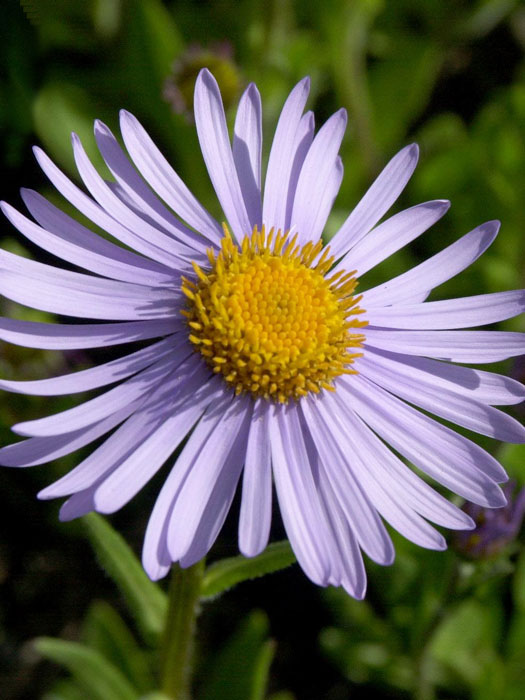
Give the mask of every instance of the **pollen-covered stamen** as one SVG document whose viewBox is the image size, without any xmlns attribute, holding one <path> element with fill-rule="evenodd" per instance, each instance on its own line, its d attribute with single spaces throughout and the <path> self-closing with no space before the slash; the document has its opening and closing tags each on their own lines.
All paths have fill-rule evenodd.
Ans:
<svg viewBox="0 0 525 700">
<path fill-rule="evenodd" d="M 322 388 L 332 390 L 334 377 L 357 372 L 351 366 L 355 358 L 362 354 L 352 350 L 361 347 L 365 337 L 359 330 L 367 326 L 367 321 L 361 320 L 364 310 L 358 306 L 361 296 L 353 296 L 357 282 L 353 272 L 328 275 L 334 261 L 327 247 L 323 249 L 322 242 L 297 245 L 297 235 L 290 239 L 286 233 L 254 229 L 250 237 L 246 235 L 239 248 L 224 225 L 225 236 L 218 254 L 208 251 L 210 269 L 206 272 L 193 262 L 194 280 L 183 278 L 182 290 L 188 299 L 188 307 L 181 312 L 187 319 L 190 330 L 189 339 L 215 373 L 221 374 L 237 393 L 248 392 L 255 396 L 284 403 L 291 398 L 298 399 L 310 392 L 318 393 Z"/>
</svg>

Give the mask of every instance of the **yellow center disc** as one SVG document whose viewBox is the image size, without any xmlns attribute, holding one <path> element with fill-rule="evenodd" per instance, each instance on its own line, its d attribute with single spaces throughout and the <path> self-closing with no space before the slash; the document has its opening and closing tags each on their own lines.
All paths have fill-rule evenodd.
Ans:
<svg viewBox="0 0 525 700">
<path fill-rule="evenodd" d="M 287 234 L 254 230 L 251 236 L 244 239 L 240 248 L 233 241 L 228 229 L 224 226 L 225 234 L 219 254 L 209 251 L 210 269 L 206 271 L 193 263 L 196 276 L 194 280 L 183 279 L 182 289 L 189 301 L 188 308 L 182 311 L 191 329 L 189 339 L 215 373 L 221 374 L 237 393 L 248 392 L 254 396 L 284 403 L 291 398 L 298 399 L 311 391 L 317 393 L 323 388 L 333 390 L 333 379 L 344 373 L 355 373 L 351 366 L 355 357 L 362 355 L 351 350 L 362 347 L 364 335 L 358 331 L 368 324 L 359 318 L 364 311 L 357 306 L 361 298 L 352 296 L 357 284 L 354 274 L 341 271 L 331 276 L 326 276 L 333 264 L 328 247 L 324 249 L 321 242 L 297 246 L 295 237 L 289 241 Z"/>
</svg>

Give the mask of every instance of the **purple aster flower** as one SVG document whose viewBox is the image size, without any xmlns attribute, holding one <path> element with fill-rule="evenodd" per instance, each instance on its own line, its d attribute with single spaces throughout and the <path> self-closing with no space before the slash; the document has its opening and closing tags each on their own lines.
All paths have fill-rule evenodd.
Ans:
<svg viewBox="0 0 525 700">
<path fill-rule="evenodd" d="M 383 566 L 392 563 L 395 551 L 382 519 L 423 548 L 445 549 L 445 539 L 428 521 L 454 530 L 474 527 L 471 518 L 433 489 L 401 460 L 400 456 L 446 488 L 483 507 L 501 507 L 506 500 L 498 484 L 507 478 L 499 463 L 475 443 L 427 415 L 426 411 L 470 430 L 504 441 L 524 442 L 525 431 L 516 420 L 492 406 L 520 403 L 525 394 L 523 386 L 510 378 L 452 363 L 490 363 L 525 352 L 525 333 L 465 329 L 509 319 L 524 310 L 523 290 L 425 303 L 428 292 L 472 264 L 494 240 L 500 224 L 484 223 L 417 267 L 356 296 L 357 279 L 431 227 L 449 208 L 443 200 L 421 203 L 378 223 L 396 200 L 417 165 L 417 146 L 404 147 L 387 165 L 326 248 L 320 239 L 344 172 L 338 152 L 346 125 L 346 111 L 338 111 L 314 134 L 313 114 L 303 113 L 309 89 L 307 78 L 294 87 L 283 108 L 273 139 L 264 186 L 261 177 L 261 98 L 254 84 L 250 85 L 240 100 L 231 144 L 218 87 L 210 72 L 202 70 L 195 88 L 195 120 L 203 156 L 227 223 L 221 225 L 197 201 L 132 114 L 121 112 L 121 129 L 128 156 L 105 124 L 95 123 L 96 142 L 115 180 L 107 183 L 95 170 L 75 135 L 72 143 L 78 170 L 89 194 L 76 187 L 38 147 L 35 156 L 52 183 L 82 214 L 127 248 L 97 236 L 33 191 L 21 192 L 35 223 L 4 203 L 2 210 L 23 235 L 56 256 L 93 274 L 69 271 L 1 252 L 0 286 L 4 295 L 19 303 L 54 313 L 94 321 L 80 326 L 1 319 L 0 334 L 5 341 L 36 348 L 81 349 L 157 339 L 140 350 L 76 374 L 35 381 L 2 381 L 5 390 L 40 395 L 67 394 L 115 385 L 75 407 L 44 418 L 18 423 L 13 430 L 29 439 L 0 450 L 3 465 L 27 467 L 52 460 L 114 432 L 71 472 L 38 494 L 43 499 L 68 496 L 59 516 L 65 521 L 93 510 L 110 514 L 125 505 L 190 435 L 158 495 L 146 532 L 142 563 L 152 580 L 164 576 L 175 561 L 185 568 L 203 557 L 217 538 L 242 475 L 239 548 L 248 557 L 266 548 L 270 529 L 273 481 L 287 534 L 302 569 L 317 584 L 340 586 L 359 599 L 367 586 L 362 552 Z"/>
<path fill-rule="evenodd" d="M 508 501 L 506 505 L 499 509 L 487 509 L 472 503 L 466 503 L 464 509 L 474 520 L 476 527 L 473 531 L 457 533 L 454 539 L 454 544 L 457 550 L 474 559 L 480 559 L 494 556 L 499 553 L 511 542 L 517 537 L 520 531 L 525 513 L 525 488 L 516 490 L 516 482 L 510 481 L 502 488 Z"/>
</svg>

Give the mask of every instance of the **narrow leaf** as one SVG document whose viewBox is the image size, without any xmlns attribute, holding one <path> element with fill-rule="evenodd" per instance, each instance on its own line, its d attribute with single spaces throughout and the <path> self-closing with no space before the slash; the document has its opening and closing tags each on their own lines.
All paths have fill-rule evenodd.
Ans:
<svg viewBox="0 0 525 700">
<path fill-rule="evenodd" d="M 33 113 L 36 131 L 44 146 L 51 156 L 60 166 L 65 168 L 72 174 L 76 174 L 76 168 L 71 147 L 71 132 L 77 133 L 84 144 L 89 156 L 93 161 L 99 171 L 109 174 L 104 162 L 96 148 L 93 136 L 93 122 L 98 112 L 96 105 L 92 104 L 88 93 L 78 85 L 65 82 L 48 82 L 41 88 L 33 104 Z"/>
<path fill-rule="evenodd" d="M 202 589 L 202 595 L 204 599 L 217 596 L 236 585 L 244 581 L 260 577 L 267 574 L 275 572 L 288 567 L 294 563 L 296 559 L 288 540 L 270 544 L 263 553 L 253 558 L 248 558 L 241 556 L 224 559 L 211 565 L 205 572 Z"/>
<path fill-rule="evenodd" d="M 164 621 L 167 609 L 167 599 L 160 587 L 148 578 L 137 558 L 125 541 L 112 527 L 109 522 L 96 513 L 90 513 L 82 519 L 87 531 L 88 537 L 100 563 L 114 581 L 125 598 L 130 612 L 135 619 L 138 627 L 146 642 L 153 643 L 158 639 L 164 625 Z"/>
<path fill-rule="evenodd" d="M 253 674 L 251 691 L 249 700 L 264 700 L 266 696 L 270 667 L 274 657 L 276 649 L 276 645 L 275 641 L 270 639 L 265 642 L 261 647 L 257 656 L 254 667 Z"/>
<path fill-rule="evenodd" d="M 119 668 L 134 687 L 143 692 L 149 691 L 155 685 L 151 671 L 148 664 L 148 659 L 145 651 L 139 647 L 131 632 L 121 617 L 114 608 L 104 601 L 95 601 L 90 608 L 83 625 L 82 639 L 87 645 L 100 653 L 109 661 Z"/>
<path fill-rule="evenodd" d="M 525 611 L 525 550 L 520 555 L 517 562 L 514 576 L 512 582 L 512 589 L 514 601 L 517 610 L 524 615 Z"/>
<path fill-rule="evenodd" d="M 261 655 L 266 647 L 269 624 L 266 616 L 262 611 L 256 610 L 243 620 L 232 636 L 223 643 L 219 652 L 212 660 L 211 665 L 201 670 L 202 683 L 198 694 L 199 700 L 259 700 L 263 698 L 266 684 L 266 676 L 262 684 L 261 671 Z M 263 694 L 258 693 L 261 689 Z"/>
<path fill-rule="evenodd" d="M 78 642 L 43 637 L 35 640 L 35 648 L 44 657 L 67 668 L 83 688 L 90 700 L 138 700 L 138 694 L 120 671 L 107 661 L 102 654 Z"/>
<path fill-rule="evenodd" d="M 70 678 L 62 679 L 55 683 L 51 691 L 47 692 L 42 696 L 41 700 L 85 700 L 85 693 L 81 686 L 74 680 Z"/>
</svg>

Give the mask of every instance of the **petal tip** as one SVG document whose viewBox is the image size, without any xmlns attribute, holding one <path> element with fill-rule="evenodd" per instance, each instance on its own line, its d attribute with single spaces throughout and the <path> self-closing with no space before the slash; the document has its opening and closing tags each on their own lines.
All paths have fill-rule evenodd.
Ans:
<svg viewBox="0 0 525 700">
<path fill-rule="evenodd" d="M 245 94 L 249 96 L 257 96 L 259 93 L 258 89 L 255 83 L 254 82 L 250 82 L 247 87 L 245 91 Z"/>
<path fill-rule="evenodd" d="M 37 499 L 40 500 L 50 500 L 57 497 L 53 492 L 53 485 L 50 485 L 40 490 L 36 495 Z"/>
<path fill-rule="evenodd" d="M 143 567 L 147 575 L 151 581 L 155 582 L 160 580 L 165 577 L 168 572 L 170 567 L 162 566 L 155 562 L 155 563 L 150 562 L 148 557 L 143 557 L 142 562 Z"/>
<path fill-rule="evenodd" d="M 443 551 L 447 550 L 448 546 L 446 541 L 444 537 L 441 535 L 436 540 L 434 547 L 435 552 L 436 551 Z"/>
<path fill-rule="evenodd" d="M 416 160 L 417 161 L 419 157 L 420 151 L 419 145 L 415 142 L 411 143 L 406 148 L 410 156 Z"/>
<path fill-rule="evenodd" d="M 473 518 L 465 513 L 464 514 L 463 521 L 460 526 L 455 527 L 456 530 L 467 530 L 467 531 L 476 529 L 477 525 Z M 460 512 L 463 513 L 463 511 Z"/>
<path fill-rule="evenodd" d="M 20 422 L 22 423 L 17 423 L 11 426 L 11 431 L 18 435 L 25 437 L 31 437 L 33 436 L 29 433 L 25 433 L 25 422 Z"/>
<path fill-rule="evenodd" d="M 504 507 L 508 504 L 508 500 L 503 491 L 500 487 L 496 485 L 496 488 L 493 489 L 491 493 L 487 495 L 486 501 L 486 505 L 484 507 L 492 509 Z M 499 483 L 504 483 L 508 479 L 504 479 Z"/>
<path fill-rule="evenodd" d="M 209 77 L 213 78 L 214 77 L 210 70 L 206 67 L 203 67 L 199 72 L 196 80 L 203 79 L 206 77 Z"/>
<path fill-rule="evenodd" d="M 103 135 L 105 136 L 110 134 L 111 133 L 109 127 L 103 122 L 99 119 L 95 119 L 94 124 L 94 132 L 95 136 L 99 134 Z"/>
<path fill-rule="evenodd" d="M 342 585 L 344 589 L 350 596 L 359 601 L 364 600 L 367 590 L 367 583 L 366 576 L 363 576 L 363 580 L 355 583 L 352 583 L 348 581 L 343 581 Z"/>
<path fill-rule="evenodd" d="M 120 109 L 119 112 L 119 117 L 121 124 L 122 122 L 129 123 L 133 124 L 136 120 L 136 119 L 132 113 L 125 109 Z"/>
<path fill-rule="evenodd" d="M 197 90 L 201 88 L 200 87 L 204 82 L 206 87 L 214 89 L 219 90 L 217 80 L 207 67 L 205 67 L 200 70 L 195 83 L 195 94 L 197 94 Z"/>
</svg>

